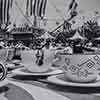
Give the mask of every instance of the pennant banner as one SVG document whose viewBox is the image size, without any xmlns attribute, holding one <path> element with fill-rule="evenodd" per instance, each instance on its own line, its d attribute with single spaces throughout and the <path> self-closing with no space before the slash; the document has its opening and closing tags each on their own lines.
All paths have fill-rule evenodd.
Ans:
<svg viewBox="0 0 100 100">
<path fill-rule="evenodd" d="M 77 4 L 76 0 L 72 0 L 69 5 L 68 11 L 70 12 L 70 18 L 67 20 L 70 20 L 74 18 L 76 15 L 77 17 L 77 10 L 78 2 Z"/>
</svg>

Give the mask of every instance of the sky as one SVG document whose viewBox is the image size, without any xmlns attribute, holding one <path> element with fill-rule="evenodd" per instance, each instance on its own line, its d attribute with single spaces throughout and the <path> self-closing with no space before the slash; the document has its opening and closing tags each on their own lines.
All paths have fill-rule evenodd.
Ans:
<svg viewBox="0 0 100 100">
<path fill-rule="evenodd" d="M 43 25 L 43 21 L 40 22 L 40 26 L 43 27 L 47 29 L 47 30 L 51 30 L 55 28 L 57 25 L 56 26 L 56 21 L 59 21 L 57 22 L 62 23 L 63 21 L 63 19 L 67 19 L 67 15 L 68 17 L 67 12 L 68 6 L 71 0 L 48 0 L 47 4 L 46 13 L 46 18 L 48 19 L 47 21 L 47 25 L 44 27 Z M 82 15 L 86 15 L 87 17 L 87 15 L 91 16 L 91 12 L 92 13 L 95 11 L 100 11 L 100 0 L 77 0 L 78 2 L 78 11 L 80 16 Z M 12 15 L 11 20 L 12 22 L 17 24 L 18 25 L 22 25 L 23 22 L 23 25 L 26 21 L 27 22 L 25 18 L 26 17 L 22 17 L 25 15 L 25 6 L 26 0 L 15 0 L 13 1 L 17 1 L 19 8 L 14 4 L 13 7 L 13 9 L 11 13 Z M 29 18 L 32 23 L 33 21 L 33 17 L 31 18 Z M 18 10 L 21 8 L 22 12 Z M 58 12 L 55 10 L 59 10 Z"/>
</svg>

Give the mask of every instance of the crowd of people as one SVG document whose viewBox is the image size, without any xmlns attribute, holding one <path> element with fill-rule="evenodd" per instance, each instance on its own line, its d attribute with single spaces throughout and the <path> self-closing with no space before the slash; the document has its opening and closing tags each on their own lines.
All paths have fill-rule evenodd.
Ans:
<svg viewBox="0 0 100 100">
<path fill-rule="evenodd" d="M 86 42 L 82 40 L 78 39 L 71 41 L 69 39 L 69 41 L 65 43 L 60 43 L 62 42 L 57 43 L 56 41 L 52 41 L 49 39 L 45 39 L 47 40 L 38 43 L 38 45 L 35 44 L 34 46 L 34 43 L 30 43 L 29 46 L 27 46 L 23 43 L 25 42 L 19 41 L 15 43 L 13 42 L 8 43 L 10 42 L 1 41 L 0 44 L 0 49 L 7 49 L 8 51 L 8 60 L 11 59 L 9 60 L 13 59 L 17 59 L 21 60 L 21 50 L 30 50 L 34 49 L 32 50 L 36 51 L 36 58 L 37 58 L 36 62 L 38 65 L 42 65 L 43 64 L 44 54 L 45 50 L 54 50 L 55 52 L 55 56 L 58 53 L 73 54 L 83 54 L 98 53 L 96 52 L 98 50 L 99 52 L 97 52 L 100 53 L 100 46 L 98 43 L 98 46 L 93 47 L 93 43 L 92 41 Z"/>
</svg>

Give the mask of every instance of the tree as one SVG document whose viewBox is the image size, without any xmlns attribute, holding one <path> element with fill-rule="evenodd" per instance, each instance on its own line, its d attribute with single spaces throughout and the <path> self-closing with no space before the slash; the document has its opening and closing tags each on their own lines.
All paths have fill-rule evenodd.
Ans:
<svg viewBox="0 0 100 100">
<path fill-rule="evenodd" d="M 76 30 L 71 30 L 73 29 L 70 30 L 65 32 L 61 32 L 56 36 L 56 40 L 58 41 L 62 41 L 60 42 L 65 43 L 66 42 L 68 38 L 72 37 L 76 32 Z"/>
<path fill-rule="evenodd" d="M 79 31 L 80 35 L 88 39 L 89 40 L 94 40 L 92 39 L 100 37 L 100 27 L 97 22 L 98 21 L 92 20 L 90 20 L 88 21 L 81 26 L 83 27 L 80 27 L 78 31 Z"/>
</svg>

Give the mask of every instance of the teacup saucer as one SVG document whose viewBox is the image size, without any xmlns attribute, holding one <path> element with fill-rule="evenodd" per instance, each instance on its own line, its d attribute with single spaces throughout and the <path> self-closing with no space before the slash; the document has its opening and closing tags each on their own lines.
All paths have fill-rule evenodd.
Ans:
<svg viewBox="0 0 100 100">
<path fill-rule="evenodd" d="M 48 83 L 49 83 L 61 86 L 66 86 L 79 87 L 100 87 L 100 76 L 98 75 L 96 80 L 94 82 L 84 83 L 80 83 L 72 82 L 66 79 L 64 75 L 65 74 L 59 74 L 61 75 L 56 75 L 48 77 L 47 79 Z"/>
<path fill-rule="evenodd" d="M 62 74 L 63 72 L 64 71 L 57 69 L 59 70 L 55 69 L 56 70 L 52 69 L 48 69 L 47 71 L 43 72 L 31 72 L 24 68 L 18 68 L 20 69 L 16 69 L 11 72 L 15 75 L 19 75 L 32 76 L 48 76 L 53 75 Z"/>
</svg>

